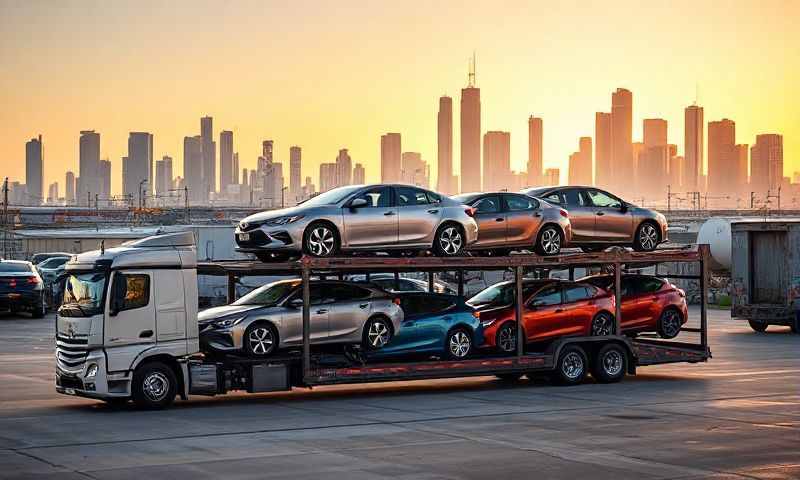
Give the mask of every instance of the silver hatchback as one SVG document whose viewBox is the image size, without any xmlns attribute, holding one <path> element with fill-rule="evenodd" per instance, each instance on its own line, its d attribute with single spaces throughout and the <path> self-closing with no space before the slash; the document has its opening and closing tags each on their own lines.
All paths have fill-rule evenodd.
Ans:
<svg viewBox="0 0 800 480">
<path fill-rule="evenodd" d="M 201 343 L 214 352 L 241 354 L 258 357 L 265 357 L 273 354 L 280 348 L 302 345 L 303 336 L 302 325 L 302 289 L 300 279 L 275 282 L 256 289 L 229 305 L 204 310 L 198 314 Z M 310 285 L 310 308 L 311 322 L 310 339 L 313 344 L 351 344 L 360 343 L 366 349 L 379 349 L 389 342 L 401 327 L 403 312 L 397 300 L 387 292 L 369 286 L 340 281 L 312 281 Z"/>
<path fill-rule="evenodd" d="M 466 248 L 477 240 L 478 226 L 472 217 L 473 209 L 445 196 L 415 186 L 378 184 L 340 187 L 321 194 L 291 208 L 258 213 L 247 217 L 240 222 L 235 231 L 237 250 L 254 254 L 263 260 L 267 261 L 301 253 L 319 257 L 331 257 L 343 252 L 370 251 L 407 251 L 430 250 L 440 256 L 454 256 L 462 254 Z"/>
</svg>

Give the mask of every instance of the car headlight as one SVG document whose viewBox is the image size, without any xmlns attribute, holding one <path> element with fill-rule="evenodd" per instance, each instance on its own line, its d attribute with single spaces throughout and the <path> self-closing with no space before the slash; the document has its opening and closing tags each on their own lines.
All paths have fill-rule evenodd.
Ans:
<svg viewBox="0 0 800 480">
<path fill-rule="evenodd" d="M 93 378 L 97 375 L 98 371 L 98 365 L 93 363 L 88 366 L 86 371 L 85 378 Z"/>
<path fill-rule="evenodd" d="M 242 316 L 243 317 L 231 318 L 227 318 L 216 321 L 213 323 L 216 328 L 229 328 L 236 325 L 242 321 L 246 317 Z"/>
<path fill-rule="evenodd" d="M 292 216 L 287 216 L 268 220 L 264 223 L 267 225 L 274 226 L 280 226 L 295 222 L 303 218 L 303 215 L 296 215 Z"/>
</svg>

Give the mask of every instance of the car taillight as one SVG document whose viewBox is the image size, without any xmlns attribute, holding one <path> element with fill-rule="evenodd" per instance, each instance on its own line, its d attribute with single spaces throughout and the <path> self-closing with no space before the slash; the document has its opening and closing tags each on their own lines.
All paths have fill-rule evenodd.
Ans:
<svg viewBox="0 0 800 480">
<path fill-rule="evenodd" d="M 568 218 L 569 216 L 568 212 L 566 210 L 560 209 L 559 212 L 562 217 Z"/>
<path fill-rule="evenodd" d="M 473 217 L 476 211 L 477 210 L 473 207 L 469 207 L 465 209 L 465 212 L 468 216 Z"/>
<path fill-rule="evenodd" d="M 40 280 L 36 277 L 28 277 L 26 283 L 33 285 L 40 283 Z"/>
<path fill-rule="evenodd" d="M 9 287 L 11 288 L 15 288 L 17 284 L 17 283 L 15 279 L 13 279 L 9 281 Z"/>
<path fill-rule="evenodd" d="M 401 306 L 401 302 L 400 298 L 394 298 L 393 301 L 393 303 L 399 306 L 400 304 Z"/>
</svg>

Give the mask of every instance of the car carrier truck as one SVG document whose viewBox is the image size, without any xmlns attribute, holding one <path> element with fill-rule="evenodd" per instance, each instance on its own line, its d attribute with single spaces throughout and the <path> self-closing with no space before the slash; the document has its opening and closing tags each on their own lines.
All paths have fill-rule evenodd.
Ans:
<svg viewBox="0 0 800 480">
<path fill-rule="evenodd" d="M 79 254 L 66 263 L 64 302 L 56 317 L 56 391 L 120 404 L 132 400 L 142 408 L 168 407 L 178 395 L 185 400 L 191 395 L 215 395 L 237 390 L 257 393 L 333 384 L 493 375 L 505 379 L 516 379 L 523 375 L 549 375 L 562 384 L 580 383 L 589 371 L 598 382 L 616 382 L 640 366 L 671 362 L 702 362 L 710 358 L 707 336 L 706 304 L 702 303 L 698 328 L 687 324 L 681 330 L 700 338 L 692 343 L 628 337 L 619 334 L 620 309 L 617 301 L 615 333 L 607 336 L 559 338 L 538 349 L 529 349 L 518 341 L 516 355 L 485 355 L 458 361 L 438 360 L 367 363 L 311 350 L 310 336 L 309 279 L 335 275 L 419 271 L 428 272 L 433 286 L 433 272 L 456 272 L 461 279 L 464 271 L 503 270 L 514 272 L 517 298 L 522 298 L 522 280 L 525 275 L 586 266 L 611 268 L 616 272 L 615 290 L 619 299 L 621 270 L 667 262 L 700 262 L 702 274 L 698 277 L 702 290 L 706 286 L 708 246 L 643 253 L 621 251 L 541 257 L 533 255 L 514 255 L 505 257 L 417 258 L 362 257 L 325 259 L 304 257 L 298 261 L 271 263 L 252 261 L 197 263 L 192 232 L 181 232 L 145 238 L 116 247 Z M 198 339 L 197 275 L 227 275 L 231 292 L 237 278 L 254 275 L 284 275 L 301 277 L 303 286 L 303 348 L 262 359 L 231 356 L 222 358 L 204 354 Z M 516 316 L 521 319 L 522 308 L 517 301 Z M 517 338 L 523 338 L 520 321 Z M 459 292 L 463 294 L 463 282 L 459 282 Z"/>
</svg>

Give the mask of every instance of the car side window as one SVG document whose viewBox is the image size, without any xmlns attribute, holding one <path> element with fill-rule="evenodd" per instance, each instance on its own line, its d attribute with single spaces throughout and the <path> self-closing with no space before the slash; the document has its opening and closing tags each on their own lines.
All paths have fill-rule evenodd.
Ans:
<svg viewBox="0 0 800 480">
<path fill-rule="evenodd" d="M 531 306 L 548 306 L 560 304 L 562 300 L 561 295 L 561 290 L 560 286 L 555 285 L 546 287 L 536 294 L 531 303 Z"/>
<path fill-rule="evenodd" d="M 387 187 L 378 187 L 369 189 L 362 192 L 352 198 L 351 202 L 356 199 L 363 199 L 367 201 L 367 208 L 372 207 L 383 208 L 391 206 L 391 188 Z"/>
<path fill-rule="evenodd" d="M 396 190 L 398 197 L 398 205 L 402 207 L 405 206 L 424 205 L 429 203 L 428 197 L 425 191 L 410 187 L 398 187 Z"/>
<path fill-rule="evenodd" d="M 486 213 L 497 213 L 500 211 L 500 207 L 499 196 L 488 196 L 481 199 L 476 203 L 474 205 L 477 214 Z"/>
<path fill-rule="evenodd" d="M 564 293 L 565 299 L 565 303 L 569 303 L 582 301 L 590 298 L 589 292 L 588 292 L 586 287 L 582 285 L 573 285 L 565 288 Z"/>
<path fill-rule="evenodd" d="M 426 193 L 428 199 L 428 203 L 432 204 L 436 204 L 441 203 L 441 196 L 438 194 L 428 191 Z"/>
<path fill-rule="evenodd" d="M 554 192 L 542 198 L 545 200 L 550 203 L 558 205 L 562 203 L 562 199 L 558 192 Z"/>
<path fill-rule="evenodd" d="M 516 211 L 523 211 L 532 210 L 538 207 L 537 203 L 533 198 L 514 195 L 505 195 L 506 204 L 509 211 L 513 212 Z"/>
<path fill-rule="evenodd" d="M 336 302 L 343 302 L 354 301 L 368 298 L 370 294 L 369 290 L 353 285 L 343 284 L 333 284 L 326 287 L 326 296 L 330 297 Z"/>
<path fill-rule="evenodd" d="M 621 208 L 622 204 L 620 200 L 603 191 L 592 189 L 587 191 L 593 205 L 597 207 L 610 208 Z"/>
<path fill-rule="evenodd" d="M 572 207 L 583 207 L 588 205 L 588 201 L 582 191 L 578 189 L 569 189 L 562 192 L 563 201 L 567 206 Z"/>
<path fill-rule="evenodd" d="M 656 278 L 643 278 L 641 282 L 641 288 L 643 292 L 648 293 L 653 293 L 659 290 L 663 286 L 663 282 Z"/>
</svg>

